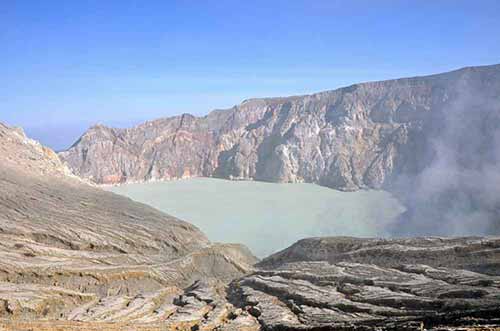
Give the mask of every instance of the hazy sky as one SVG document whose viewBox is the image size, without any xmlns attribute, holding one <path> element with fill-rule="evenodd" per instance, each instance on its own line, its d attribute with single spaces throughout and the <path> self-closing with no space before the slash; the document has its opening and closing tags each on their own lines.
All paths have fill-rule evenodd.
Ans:
<svg viewBox="0 0 500 331">
<path fill-rule="evenodd" d="M 213 108 L 230 107 L 246 98 L 309 93 L 338 87 L 356 82 L 435 73 L 469 65 L 500 63 L 500 1 L 421 0 L 409 1 L 384 0 L 224 1 L 124 1 L 14 1 L 0 1 L 0 76 L 0 121 L 25 127 L 32 136 L 57 149 L 69 146 L 88 125 L 98 122 L 118 126 L 126 126 L 144 120 L 186 112 L 203 115 Z"/>
</svg>

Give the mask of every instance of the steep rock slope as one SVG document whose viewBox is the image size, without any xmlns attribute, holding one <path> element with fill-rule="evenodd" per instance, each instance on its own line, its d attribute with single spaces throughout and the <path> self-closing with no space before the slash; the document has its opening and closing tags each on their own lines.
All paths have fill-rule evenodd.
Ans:
<svg viewBox="0 0 500 331">
<path fill-rule="evenodd" d="M 54 152 L 27 138 L 22 131 L 0 124 L 0 318 L 12 322 L 28 320 L 125 321 L 133 317 L 120 314 L 128 308 L 137 314 L 136 319 L 145 318 L 145 322 L 156 322 L 171 315 L 183 306 L 173 303 L 186 287 L 201 279 L 213 282 L 216 287 L 250 271 L 256 260 L 244 246 L 229 244 L 213 244 L 194 226 L 123 197 L 95 188 L 67 175 L 69 172 Z M 199 304 L 198 308 L 208 314 L 211 306 Z"/>
<path fill-rule="evenodd" d="M 500 88 L 500 65 L 483 67 L 474 67 L 437 75 L 358 84 L 332 91 L 303 96 L 283 98 L 253 99 L 227 110 L 217 110 L 202 118 L 185 115 L 148 122 L 130 129 L 113 129 L 99 125 L 91 128 L 69 149 L 59 155 L 77 175 L 99 183 L 109 183 L 215 175 L 227 178 L 239 178 L 289 182 L 304 181 L 317 183 L 339 189 L 357 189 L 361 187 L 380 187 L 391 182 L 396 175 L 416 173 L 425 163 L 425 136 L 435 134 L 429 125 L 466 93 L 495 94 Z"/>
</svg>

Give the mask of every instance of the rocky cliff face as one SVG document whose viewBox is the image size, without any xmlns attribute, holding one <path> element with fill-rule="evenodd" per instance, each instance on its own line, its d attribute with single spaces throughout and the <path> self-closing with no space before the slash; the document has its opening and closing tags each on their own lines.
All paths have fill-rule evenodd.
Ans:
<svg viewBox="0 0 500 331">
<path fill-rule="evenodd" d="M 425 138 L 430 132 L 429 121 L 438 119 L 437 114 L 449 107 L 463 94 L 461 89 L 483 93 L 497 91 L 500 87 L 500 66 L 464 69 L 439 75 L 360 84 L 332 91 L 297 97 L 248 100 L 231 109 L 213 112 L 200 118 L 185 114 L 181 116 L 148 122 L 130 129 L 112 129 L 100 125 L 91 128 L 70 149 L 59 154 L 76 174 L 100 184 L 197 176 L 214 176 L 287 182 L 308 181 L 339 189 L 351 190 L 363 187 L 380 187 L 391 183 L 398 175 L 416 172 L 426 164 L 422 152 L 428 142 Z"/>
<path fill-rule="evenodd" d="M 186 114 L 181 116 L 154 121 L 129 129 L 115 129 L 99 126 L 92 127 L 67 151 L 60 153 L 61 157 L 77 175 L 100 184 L 108 184 L 136 181 L 179 178 L 195 176 L 216 176 L 225 178 L 250 179 L 284 182 L 312 182 L 344 190 L 353 190 L 363 187 L 381 187 L 399 166 L 402 172 L 414 159 L 409 160 L 400 153 L 401 146 L 414 143 L 411 133 L 420 131 L 422 117 L 431 111 L 432 78 L 427 78 L 355 85 L 344 89 L 300 97 L 249 100 L 229 110 L 212 112 L 205 117 L 197 118 Z"/>
<path fill-rule="evenodd" d="M 467 68 L 438 75 L 359 84 L 336 90 L 304 96 L 249 100 L 231 109 L 213 112 L 202 118 L 186 115 L 154 121 L 129 129 L 113 129 L 102 126 L 91 127 L 70 149 L 59 154 L 77 176 L 102 184 L 201 176 L 213 176 L 235 179 L 251 179 L 278 182 L 310 182 L 342 190 L 356 190 L 362 188 L 384 188 L 396 193 L 410 210 L 405 218 L 413 220 L 395 232 L 402 233 L 413 232 L 459 234 L 500 232 L 497 219 L 500 202 L 495 199 L 498 180 L 494 169 L 498 169 L 500 125 L 500 65 Z M 434 226 L 440 217 L 444 226 Z"/>
</svg>

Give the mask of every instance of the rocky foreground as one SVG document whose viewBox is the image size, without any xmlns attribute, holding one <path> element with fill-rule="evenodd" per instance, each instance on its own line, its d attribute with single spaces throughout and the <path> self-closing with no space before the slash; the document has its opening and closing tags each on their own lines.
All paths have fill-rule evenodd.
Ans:
<svg viewBox="0 0 500 331">
<path fill-rule="evenodd" d="M 352 238 L 327 238 L 331 248 L 329 254 L 339 253 L 334 264 L 326 261 L 303 261 L 289 262 L 287 256 L 282 254 L 282 263 L 277 263 L 279 254 L 262 262 L 258 269 L 227 284 L 219 281 L 197 281 L 183 289 L 166 286 L 155 290 L 144 288 L 140 293 L 124 294 L 107 293 L 100 296 L 78 294 L 68 291 L 70 295 L 66 302 L 60 302 L 66 296 L 55 287 L 36 287 L 19 283 L 0 287 L 1 296 L 11 298 L 6 308 L 27 297 L 51 297 L 54 308 L 72 307 L 64 316 L 26 310 L 24 315 L 10 315 L 3 312 L 5 330 L 253 330 L 500 330 L 500 280 L 498 268 L 491 268 L 492 264 L 500 262 L 500 238 L 492 238 L 457 238 L 452 241 L 436 238 L 419 238 L 402 245 L 397 241 L 384 241 L 384 263 L 370 252 L 363 254 L 365 245 L 371 245 L 374 241 Z M 490 256 L 483 269 L 494 271 L 482 273 L 439 266 L 453 261 L 458 265 L 468 265 L 472 256 Z M 422 252 L 422 245 L 428 250 L 445 252 L 430 260 L 425 253 L 419 256 L 413 252 Z M 482 268 L 479 257 L 474 264 L 474 269 Z M 414 264 L 402 264 L 408 257 Z M 354 256 L 365 263 L 352 262 Z M 311 250 L 305 254 L 316 254 Z"/>
<path fill-rule="evenodd" d="M 479 325 L 500 325 L 500 237 L 482 238 L 421 238 L 388 240 L 334 237 L 306 239 L 256 264 L 260 270 L 231 284 L 231 294 L 234 300 L 241 300 L 254 313 L 265 328 L 273 330 L 287 330 L 374 329 L 381 330 L 458 328 Z"/>
<path fill-rule="evenodd" d="M 156 289 L 143 288 L 135 293 L 103 293 L 99 295 L 79 293 L 54 286 L 37 286 L 20 282 L 0 285 L 0 293 L 5 303 L 2 326 L 6 330 L 272 330 L 495 330 L 500 329 L 500 276 L 500 271 L 496 266 L 500 261 L 500 238 L 462 238 L 452 239 L 428 238 L 412 239 L 403 244 L 398 240 L 377 241 L 352 238 L 315 238 L 306 240 L 261 262 L 258 269 L 225 285 L 219 281 L 197 281 L 183 289 L 166 285 Z M 306 261 L 319 252 L 317 245 L 302 245 L 306 241 L 326 240 L 330 261 Z M 450 263 L 485 271 L 485 273 L 441 267 Z M 378 252 L 384 252 L 383 260 L 374 251 L 372 246 L 378 246 Z M 13 313 L 16 305 L 24 305 L 22 312 Z M 301 257 L 297 258 L 297 245 L 302 246 Z M 148 281 L 138 281 L 138 285 L 143 286 Z M 429 260 L 428 250 L 435 257 Z M 50 304 L 43 307 L 43 300 Z M 128 277 L 123 275 L 122 282 Z"/>
</svg>

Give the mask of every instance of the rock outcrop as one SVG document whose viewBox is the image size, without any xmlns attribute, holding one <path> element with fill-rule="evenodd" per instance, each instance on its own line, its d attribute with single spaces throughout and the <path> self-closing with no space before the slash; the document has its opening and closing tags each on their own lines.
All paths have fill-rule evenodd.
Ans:
<svg viewBox="0 0 500 331">
<path fill-rule="evenodd" d="M 462 237 L 452 238 L 430 237 L 394 239 L 375 239 L 344 237 L 319 237 L 303 239 L 291 246 L 260 261 L 256 266 L 262 269 L 270 269 L 280 267 L 288 263 L 320 261 L 326 261 L 332 264 L 340 262 L 351 262 L 377 265 L 387 267 L 395 267 L 406 264 L 426 264 L 433 267 L 444 267 L 462 269 L 500 276 L 500 237 Z"/>
<path fill-rule="evenodd" d="M 500 278 L 468 271 L 445 268 L 435 268 L 425 265 L 402 265 L 392 268 L 378 265 L 343 262 L 332 264 L 325 262 L 296 262 L 268 270 L 262 270 L 231 283 L 229 301 L 239 304 L 255 317 L 265 330 L 464 330 L 490 326 L 491 330 L 500 328 Z"/>
<path fill-rule="evenodd" d="M 236 305 L 244 306 L 266 329 L 273 330 L 444 330 L 465 329 L 489 325 L 491 329 L 500 327 L 500 237 L 489 237 L 439 238 L 435 237 L 400 239 L 366 239 L 346 237 L 306 238 L 286 249 L 263 260 L 256 265 L 260 270 L 231 283 L 230 298 Z"/>
</svg>

